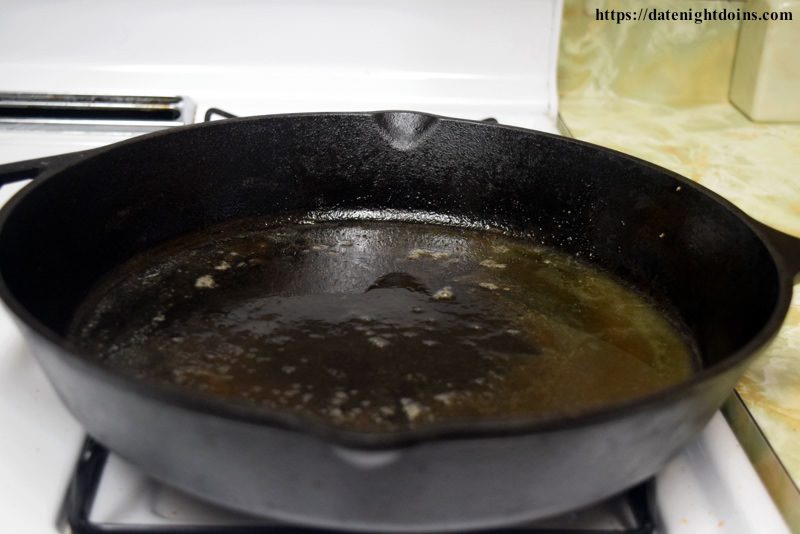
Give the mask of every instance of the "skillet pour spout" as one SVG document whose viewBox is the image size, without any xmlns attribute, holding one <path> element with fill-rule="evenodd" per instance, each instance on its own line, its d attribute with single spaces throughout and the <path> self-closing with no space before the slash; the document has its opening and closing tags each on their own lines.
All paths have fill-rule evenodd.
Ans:
<svg viewBox="0 0 800 534">
<path fill-rule="evenodd" d="M 222 120 L 153 133 L 89 151 L 0 166 L 0 183 L 35 178 L 0 210 L 0 294 L 59 396 L 91 436 L 156 478 L 227 507 L 307 525 L 375 531 L 462 530 L 503 525 L 550 515 L 606 498 L 653 475 L 689 440 L 698 434 L 729 394 L 746 367 L 776 334 L 788 310 L 794 277 L 800 270 L 800 240 L 756 222 L 720 196 L 666 169 L 602 147 L 536 131 L 406 111 L 311 113 Z M 675 312 L 687 326 L 702 356 L 702 369 L 686 381 L 633 401 L 557 418 L 529 420 L 497 419 L 374 434 L 348 432 L 298 418 L 279 410 L 260 410 L 134 379 L 101 366 L 64 336 L 81 300 L 103 277 L 132 256 L 159 243 L 231 220 L 307 213 L 333 220 L 361 217 L 497 229 L 587 259 Z M 375 282 L 424 294 L 433 290 L 399 274 Z"/>
</svg>

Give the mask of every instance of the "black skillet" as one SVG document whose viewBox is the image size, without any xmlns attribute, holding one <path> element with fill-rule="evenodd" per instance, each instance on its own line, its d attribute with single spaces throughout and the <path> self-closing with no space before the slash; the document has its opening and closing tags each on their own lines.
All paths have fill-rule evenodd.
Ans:
<svg viewBox="0 0 800 534">
<path fill-rule="evenodd" d="M 0 183 L 36 177 L 0 211 L 0 292 L 62 400 L 93 437 L 155 477 L 210 500 L 248 512 L 318 525 L 376 530 L 461 529 L 483 527 L 549 515 L 606 497 L 649 477 L 701 429 L 727 397 L 748 363 L 764 349 L 780 327 L 789 305 L 794 275 L 800 270 L 800 240 L 761 225 L 712 192 L 663 168 L 601 147 L 535 131 L 411 112 L 297 114 L 227 120 L 155 133 L 94 150 L 0 166 Z M 164 240 L 233 218 L 325 210 L 388 212 L 409 220 L 436 218 L 489 225 L 529 235 L 535 241 L 589 258 L 679 312 L 700 350 L 704 369 L 688 381 L 639 400 L 569 417 L 544 420 L 489 420 L 381 434 L 358 434 L 295 418 L 290 413 L 246 408 L 185 391 L 139 382 L 98 367 L 65 340 L 64 333 L 79 302 L 98 279 L 135 253 Z"/>
</svg>

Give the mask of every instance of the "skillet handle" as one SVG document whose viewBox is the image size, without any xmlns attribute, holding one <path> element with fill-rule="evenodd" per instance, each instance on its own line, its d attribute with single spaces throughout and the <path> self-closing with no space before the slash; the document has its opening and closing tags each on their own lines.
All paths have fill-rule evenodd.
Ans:
<svg viewBox="0 0 800 534">
<path fill-rule="evenodd" d="M 753 224 L 760 233 L 765 241 L 771 245 L 778 253 L 783 260 L 784 265 L 788 270 L 789 276 L 797 279 L 800 275 L 800 238 L 779 231 L 758 221 L 751 219 Z"/>
<path fill-rule="evenodd" d="M 47 170 L 63 168 L 88 156 L 90 152 L 89 150 L 63 154 L 49 157 L 32 159 L 0 165 L 0 186 L 18 181 L 35 178 Z"/>
</svg>

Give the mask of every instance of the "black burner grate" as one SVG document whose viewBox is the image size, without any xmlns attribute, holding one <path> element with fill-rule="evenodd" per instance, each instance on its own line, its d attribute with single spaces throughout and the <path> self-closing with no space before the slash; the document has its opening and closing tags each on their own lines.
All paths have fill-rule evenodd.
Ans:
<svg viewBox="0 0 800 534">
<path fill-rule="evenodd" d="M 78 464 L 69 486 L 65 502 L 64 517 L 68 531 L 74 534 L 289 534 L 305 533 L 352 534 L 348 531 L 332 530 L 286 525 L 267 524 L 227 525 L 124 525 L 116 523 L 99 523 L 91 520 L 91 513 L 109 453 L 107 449 L 88 437 L 82 449 Z M 502 534 L 656 534 L 651 512 L 650 483 L 646 483 L 617 498 L 624 500 L 634 520 L 634 526 L 619 529 L 563 528 L 538 525 L 529 525 L 506 528 L 492 528 L 489 532 Z"/>
<path fill-rule="evenodd" d="M 212 107 L 208 108 L 204 116 L 204 122 L 208 122 L 212 121 L 212 120 L 215 115 L 228 119 L 233 118 L 237 118 L 237 116 L 231 113 L 221 109 Z"/>
</svg>

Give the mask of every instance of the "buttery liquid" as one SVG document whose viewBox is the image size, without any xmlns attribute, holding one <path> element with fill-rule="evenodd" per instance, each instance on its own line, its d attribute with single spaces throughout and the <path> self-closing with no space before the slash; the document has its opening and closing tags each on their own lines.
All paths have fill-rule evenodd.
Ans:
<svg viewBox="0 0 800 534">
<path fill-rule="evenodd" d="M 418 427 L 438 422 L 566 415 L 642 396 L 688 378 L 695 368 L 695 352 L 680 328 L 649 300 L 607 274 L 569 256 L 493 232 L 424 224 L 358 221 L 302 224 L 250 220 L 227 224 L 170 242 L 133 258 L 90 293 L 71 327 L 71 338 L 107 366 L 144 380 L 171 384 L 241 403 L 283 410 L 355 431 L 379 432 Z"/>
</svg>

